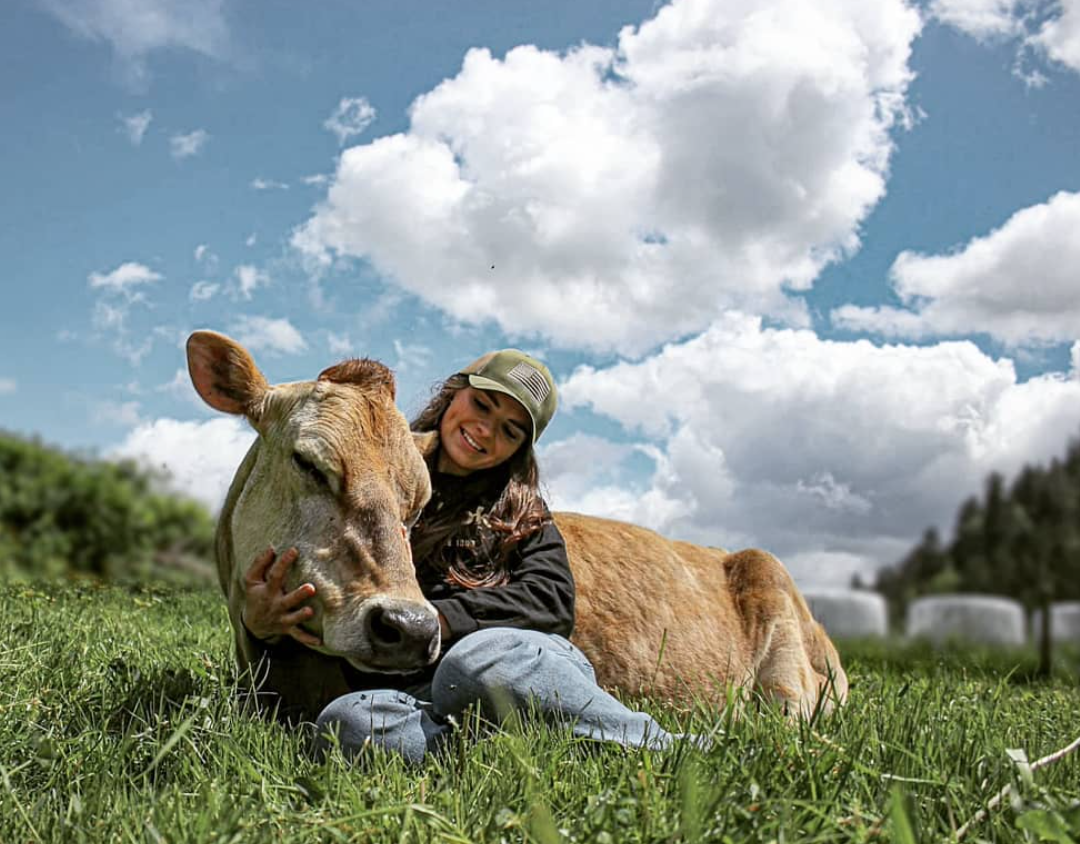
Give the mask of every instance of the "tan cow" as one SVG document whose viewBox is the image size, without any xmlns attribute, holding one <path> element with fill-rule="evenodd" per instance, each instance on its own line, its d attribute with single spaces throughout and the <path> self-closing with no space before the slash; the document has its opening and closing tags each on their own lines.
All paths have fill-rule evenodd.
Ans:
<svg viewBox="0 0 1080 844">
<path fill-rule="evenodd" d="M 259 435 L 236 474 L 218 522 L 217 545 L 218 576 L 227 600 L 242 670 L 263 655 L 241 624 L 246 570 L 267 545 L 300 549 L 287 588 L 311 581 L 316 587 L 313 619 L 305 625 L 325 642 L 318 652 L 287 638 L 269 648 L 261 684 L 281 697 L 285 711 L 311 718 L 331 699 L 350 690 L 354 671 L 410 672 L 433 662 L 440 647 L 437 614 L 418 589 L 406 532 L 431 494 L 424 456 L 436 444 L 435 434 L 413 435 L 396 405 L 392 373 L 374 361 L 349 361 L 325 370 L 317 380 L 269 386 L 244 348 L 223 335 L 201 330 L 188 339 L 188 365 L 196 391 L 215 410 L 246 416 Z M 564 537 L 577 587 L 575 642 L 594 664 L 600 684 L 609 689 L 684 700 L 699 693 L 722 701 L 728 686 L 755 687 L 793 713 L 808 714 L 820 703 L 827 708 L 846 698 L 847 682 L 836 651 L 780 562 L 757 549 L 732 553 L 669 540 L 638 526 L 569 513 L 556 513 L 555 520 Z"/>
</svg>

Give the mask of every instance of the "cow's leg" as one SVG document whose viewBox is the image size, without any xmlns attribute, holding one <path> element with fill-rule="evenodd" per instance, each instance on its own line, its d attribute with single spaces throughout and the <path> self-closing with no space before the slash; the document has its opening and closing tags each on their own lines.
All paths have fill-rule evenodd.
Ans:
<svg viewBox="0 0 1080 844">
<path fill-rule="evenodd" d="M 730 554 L 725 564 L 732 596 L 741 614 L 752 657 L 753 682 L 766 698 L 778 702 L 789 715 L 807 717 L 814 711 L 822 694 L 829 695 L 822 705 L 830 710 L 835 699 L 842 700 L 846 694 L 846 682 L 835 651 L 824 632 L 814 620 L 788 572 L 778 560 L 759 549 Z"/>
</svg>

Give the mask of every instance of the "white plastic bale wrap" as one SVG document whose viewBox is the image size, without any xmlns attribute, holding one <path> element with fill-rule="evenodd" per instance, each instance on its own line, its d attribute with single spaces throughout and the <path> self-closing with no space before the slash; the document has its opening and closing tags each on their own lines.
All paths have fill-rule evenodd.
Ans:
<svg viewBox="0 0 1080 844">
<path fill-rule="evenodd" d="M 887 614 L 885 599 L 877 592 L 841 589 L 809 589 L 802 592 L 815 619 L 822 624 L 831 638 L 837 639 L 885 636 L 887 632 Z"/>
<path fill-rule="evenodd" d="M 1071 644 L 1080 644 L 1080 601 L 1071 601 L 1067 602 L 1058 602 L 1051 605 L 1051 640 L 1056 643 Z M 1035 610 L 1032 614 L 1031 634 L 1033 639 L 1037 640 L 1040 634 L 1041 624 L 1041 610 Z"/>
<path fill-rule="evenodd" d="M 906 623 L 907 636 L 914 638 L 925 638 L 937 644 L 955 639 L 977 644 L 1019 646 L 1026 642 L 1026 630 L 1024 609 L 1018 602 L 1005 598 L 985 595 L 963 594 L 951 594 L 927 597 L 915 600 L 909 605 Z"/>
</svg>

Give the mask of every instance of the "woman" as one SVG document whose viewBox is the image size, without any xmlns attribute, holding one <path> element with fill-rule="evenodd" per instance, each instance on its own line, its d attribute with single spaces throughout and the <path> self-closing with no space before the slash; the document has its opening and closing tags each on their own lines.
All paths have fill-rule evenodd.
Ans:
<svg viewBox="0 0 1080 844">
<path fill-rule="evenodd" d="M 574 585 L 564 543 L 539 492 L 534 446 L 555 413 L 557 400 L 553 379 L 544 364 L 520 351 L 511 348 L 487 354 L 447 380 L 412 424 L 414 431 L 438 431 L 439 447 L 428 457 L 433 493 L 410 537 L 420 588 L 439 614 L 443 657 L 434 667 L 415 675 L 379 675 L 387 687 L 354 692 L 332 701 L 317 719 L 317 748 L 323 751 L 332 732 L 348 757 L 370 742 L 398 751 L 409 761 L 419 762 L 444 741 L 456 718 L 475 702 L 487 718 L 496 722 L 510 710 L 539 711 L 546 719 L 570 725 L 575 735 L 656 749 L 667 748 L 677 736 L 662 729 L 649 715 L 629 710 L 596 684 L 594 670 L 584 655 L 568 640 L 574 624 Z M 315 592 L 307 583 L 288 595 L 253 589 L 248 596 L 243 620 L 257 639 L 287 633 L 307 644 L 314 639 L 298 626 L 312 611 L 295 605 Z"/>
</svg>

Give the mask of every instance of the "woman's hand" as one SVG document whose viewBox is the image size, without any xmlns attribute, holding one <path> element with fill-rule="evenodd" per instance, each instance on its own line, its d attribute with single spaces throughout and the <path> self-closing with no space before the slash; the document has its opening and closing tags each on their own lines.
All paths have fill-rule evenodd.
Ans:
<svg viewBox="0 0 1080 844">
<path fill-rule="evenodd" d="M 300 605 L 316 593 L 315 586 L 307 582 L 288 594 L 284 590 L 284 581 L 289 568 L 298 558 L 297 548 L 290 548 L 275 560 L 275 551 L 271 546 L 257 558 L 245 576 L 246 595 L 242 612 L 242 622 L 252 636 L 261 640 L 269 639 L 280 635 L 288 635 L 305 645 L 320 646 L 322 640 L 297 626 L 315 613 L 312 607 Z"/>
</svg>

